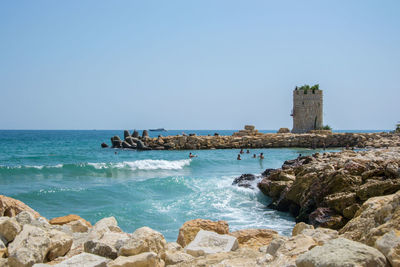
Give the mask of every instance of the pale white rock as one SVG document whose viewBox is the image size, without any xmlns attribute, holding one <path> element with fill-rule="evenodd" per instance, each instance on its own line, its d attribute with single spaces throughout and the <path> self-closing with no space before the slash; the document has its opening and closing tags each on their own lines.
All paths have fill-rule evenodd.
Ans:
<svg viewBox="0 0 400 267">
<path fill-rule="evenodd" d="M 129 235 L 125 233 L 105 232 L 100 239 L 89 240 L 84 243 L 84 251 L 90 253 L 109 258 L 113 259 L 117 258 L 119 249 L 129 240 Z"/>
<path fill-rule="evenodd" d="M 124 256 L 131 256 L 139 254 L 145 252 L 155 252 L 159 257 L 164 258 L 165 256 L 166 240 L 162 234 L 148 227 L 143 227 L 138 229 L 134 232 L 129 240 L 121 247 L 119 251 L 119 255 Z"/>
<path fill-rule="evenodd" d="M 60 256 L 64 256 L 71 248 L 73 241 L 73 237 L 63 232 L 56 230 L 52 230 L 50 231 L 49 232 L 50 244 L 49 251 L 47 255 L 48 260 L 50 261 Z"/>
<path fill-rule="evenodd" d="M 15 218 L 5 217 L 0 217 L 0 235 L 1 235 L 9 242 L 11 242 L 21 230 L 21 227 Z"/>
<path fill-rule="evenodd" d="M 9 264 L 11 267 L 30 266 L 36 263 L 42 263 L 45 259 L 46 255 L 49 250 L 50 246 L 50 239 L 47 233 L 42 229 L 38 227 L 30 225 L 25 225 L 20 233 L 16 237 L 13 242 L 9 244 L 8 248 L 9 258 Z"/>
<path fill-rule="evenodd" d="M 116 259 L 108 264 L 108 267 L 162 267 L 165 265 L 163 261 L 162 260 L 158 258 L 157 254 L 153 252 L 145 252 L 140 254 L 132 256 L 120 256 Z"/>
<path fill-rule="evenodd" d="M 391 231 L 387 233 L 381 237 L 376 241 L 375 246 L 378 250 L 384 254 L 389 261 L 392 267 L 400 267 L 400 231 L 395 230 L 391 230 Z"/>
<path fill-rule="evenodd" d="M 84 253 L 79 254 L 68 259 L 58 264 L 52 266 L 57 267 L 76 267 L 80 266 L 85 267 L 107 267 L 108 265 L 107 264 L 112 260 L 100 256 L 84 252 Z"/>
<path fill-rule="evenodd" d="M 217 253 L 222 252 L 227 252 L 236 250 L 239 246 L 238 243 L 237 238 L 229 235 L 221 235 L 210 231 L 200 230 L 197 234 L 195 238 L 189 245 L 185 247 L 185 252 L 191 255 L 196 257 L 204 255 Z"/>
<path fill-rule="evenodd" d="M 26 224 L 31 224 L 35 219 L 34 214 L 28 211 L 22 211 L 15 217 L 18 223 L 22 226 Z"/>
<path fill-rule="evenodd" d="M 165 254 L 165 261 L 166 265 L 173 265 L 177 264 L 181 262 L 187 262 L 195 258 L 191 255 L 180 251 L 174 252 L 167 251 Z"/>
<path fill-rule="evenodd" d="M 334 267 L 347 266 L 362 266 L 387 267 L 387 262 L 385 256 L 378 250 L 358 242 L 353 241 L 343 238 L 338 238 L 329 241 L 322 246 L 316 246 L 309 251 L 297 257 L 296 262 L 296 267 L 321 267 L 330 266 Z"/>
<path fill-rule="evenodd" d="M 0 266 L 3 267 L 9 267 L 8 263 L 8 259 L 6 258 L 0 258 Z"/>
<path fill-rule="evenodd" d="M 98 230 L 103 228 L 107 228 L 111 231 L 118 226 L 117 219 L 116 221 L 115 217 L 108 217 L 100 220 L 93 226 L 93 229 Z"/>
</svg>

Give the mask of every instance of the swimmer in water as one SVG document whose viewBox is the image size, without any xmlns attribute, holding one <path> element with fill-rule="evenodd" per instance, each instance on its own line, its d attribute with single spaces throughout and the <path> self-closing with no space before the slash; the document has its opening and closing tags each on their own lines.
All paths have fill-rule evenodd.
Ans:
<svg viewBox="0 0 400 267">
<path fill-rule="evenodd" d="M 195 155 L 190 152 L 189 154 L 189 158 L 193 158 L 198 156 L 196 155 Z"/>
<path fill-rule="evenodd" d="M 253 154 L 253 158 L 256 158 L 257 157 L 256 154 Z"/>
<path fill-rule="evenodd" d="M 247 150 L 246 153 L 249 154 L 250 152 L 251 151 Z"/>
<path fill-rule="evenodd" d="M 243 149 L 241 149 L 239 153 L 242 154 L 244 153 Z"/>
<path fill-rule="evenodd" d="M 260 159 L 264 159 L 264 157 L 263 153 L 260 153 L 259 159 L 260 157 Z"/>
<path fill-rule="evenodd" d="M 241 160 L 241 158 L 240 154 L 238 154 L 237 159 L 237 160 Z"/>
</svg>

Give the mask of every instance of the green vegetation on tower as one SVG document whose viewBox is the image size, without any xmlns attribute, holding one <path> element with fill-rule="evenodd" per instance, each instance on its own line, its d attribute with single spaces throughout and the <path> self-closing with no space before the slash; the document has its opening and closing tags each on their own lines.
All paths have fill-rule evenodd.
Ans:
<svg viewBox="0 0 400 267">
<path fill-rule="evenodd" d="M 308 85 L 304 85 L 300 87 L 295 86 L 295 90 L 303 90 L 305 95 L 306 94 L 307 94 L 310 89 L 313 92 L 311 93 L 315 93 L 316 90 L 319 90 L 319 84 L 316 84 L 312 86 Z"/>
</svg>

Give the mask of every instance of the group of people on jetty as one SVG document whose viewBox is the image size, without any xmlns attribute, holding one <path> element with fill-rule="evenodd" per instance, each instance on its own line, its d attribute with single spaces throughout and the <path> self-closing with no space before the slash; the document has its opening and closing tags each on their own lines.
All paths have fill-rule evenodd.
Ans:
<svg viewBox="0 0 400 267">
<path fill-rule="evenodd" d="M 242 158 L 241 159 L 241 154 L 244 154 L 244 150 L 242 149 L 241 149 L 237 157 L 237 160 L 241 160 Z M 264 154 L 262 153 L 261 152 L 259 156 L 258 156 L 260 159 L 264 159 Z M 250 154 L 250 150 L 247 149 L 246 152 L 246 154 Z M 253 154 L 252 158 L 257 158 L 257 156 L 256 154 Z"/>
</svg>

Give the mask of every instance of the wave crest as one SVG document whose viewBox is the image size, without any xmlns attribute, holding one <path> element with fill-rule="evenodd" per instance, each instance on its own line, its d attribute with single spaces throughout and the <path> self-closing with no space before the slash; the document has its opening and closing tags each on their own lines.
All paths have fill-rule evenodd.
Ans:
<svg viewBox="0 0 400 267">
<path fill-rule="evenodd" d="M 139 160 L 131 162 L 127 161 L 116 163 L 88 163 L 88 165 L 93 167 L 96 169 L 121 169 L 142 170 L 179 170 L 186 166 L 190 165 L 191 159 L 171 161 L 165 160 L 155 160 L 147 159 L 145 160 Z"/>
</svg>

